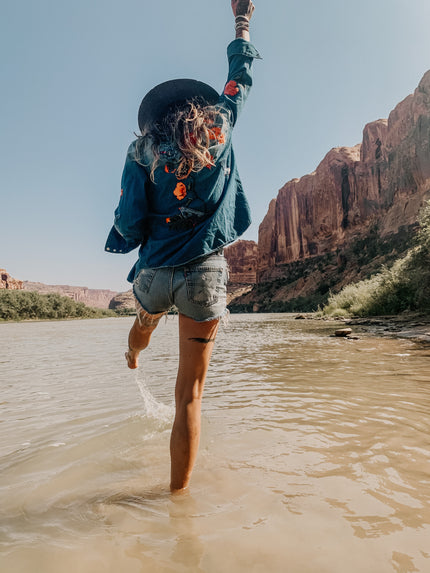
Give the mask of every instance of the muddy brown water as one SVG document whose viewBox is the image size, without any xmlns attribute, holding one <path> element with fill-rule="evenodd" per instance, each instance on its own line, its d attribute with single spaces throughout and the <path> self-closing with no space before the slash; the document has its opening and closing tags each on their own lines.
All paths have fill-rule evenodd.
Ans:
<svg viewBox="0 0 430 573">
<path fill-rule="evenodd" d="M 130 319 L 0 324 L 0 571 L 7 573 L 205 572 L 374 573 L 430 571 L 430 348 L 410 342 L 367 333 L 352 341 L 329 337 L 337 325 L 313 320 L 296 321 L 290 315 L 232 315 L 229 326 L 220 330 L 205 391 L 201 446 L 189 494 L 178 497 L 169 496 L 169 437 L 173 414 L 173 391 L 177 354 L 177 318 L 160 324 L 137 372 L 126 369 L 123 355 Z"/>
</svg>

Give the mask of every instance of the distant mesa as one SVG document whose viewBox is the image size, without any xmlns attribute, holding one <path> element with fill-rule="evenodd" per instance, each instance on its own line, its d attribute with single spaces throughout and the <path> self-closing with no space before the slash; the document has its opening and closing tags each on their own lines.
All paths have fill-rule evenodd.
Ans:
<svg viewBox="0 0 430 573">
<path fill-rule="evenodd" d="M 76 302 L 81 302 L 88 306 L 98 308 L 107 309 L 112 298 L 119 293 L 110 290 L 96 289 L 90 289 L 86 287 L 80 287 L 65 285 L 48 285 L 38 282 L 23 281 L 11 277 L 5 269 L 0 269 L 0 289 L 7 289 L 33 291 L 37 292 L 41 294 L 57 293 L 63 296 L 67 296 Z"/>
<path fill-rule="evenodd" d="M 35 291 L 41 294 L 57 293 L 63 296 L 67 296 L 76 302 L 81 302 L 88 306 L 92 307 L 105 309 L 109 308 L 109 304 L 111 299 L 118 293 L 110 290 L 96 289 L 90 289 L 86 287 L 63 285 L 47 285 L 39 282 L 23 281 L 23 289 L 29 291 Z"/>
<path fill-rule="evenodd" d="M 120 312 L 125 312 L 133 310 L 135 306 L 133 291 L 131 290 L 117 294 L 110 300 L 108 308 Z"/>
</svg>

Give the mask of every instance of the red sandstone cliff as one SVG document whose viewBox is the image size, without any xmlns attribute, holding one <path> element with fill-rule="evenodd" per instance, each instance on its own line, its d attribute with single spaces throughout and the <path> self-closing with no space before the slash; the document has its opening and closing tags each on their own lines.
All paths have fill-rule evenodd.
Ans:
<svg viewBox="0 0 430 573">
<path fill-rule="evenodd" d="M 279 266 L 332 252 L 350 243 L 353 238 L 366 235 L 373 223 L 378 222 L 380 237 L 388 236 L 416 222 L 419 208 L 430 193 L 430 70 L 424 76 L 415 92 L 400 103 L 390 114 L 388 120 L 379 120 L 365 126 L 362 143 L 352 148 L 341 147 L 333 149 L 327 154 L 314 173 L 288 182 L 271 202 L 268 211 L 259 229 L 258 254 L 258 282 L 270 281 L 281 275 Z"/>
<path fill-rule="evenodd" d="M 229 265 L 229 281 L 227 287 L 227 303 L 229 304 L 237 298 L 247 294 L 250 291 L 257 280 L 257 270 L 258 248 L 257 244 L 253 241 L 245 240 L 239 240 L 224 249 L 224 253 Z"/>
<path fill-rule="evenodd" d="M 254 241 L 244 240 L 239 240 L 224 249 L 225 256 L 228 262 L 230 272 L 229 283 L 234 285 L 245 284 L 256 284 L 257 270 L 258 246 Z"/>
<path fill-rule="evenodd" d="M 18 280 L 13 278 L 7 273 L 5 269 L 0 269 L 0 289 L 22 290 L 23 286 L 23 281 Z"/>
</svg>

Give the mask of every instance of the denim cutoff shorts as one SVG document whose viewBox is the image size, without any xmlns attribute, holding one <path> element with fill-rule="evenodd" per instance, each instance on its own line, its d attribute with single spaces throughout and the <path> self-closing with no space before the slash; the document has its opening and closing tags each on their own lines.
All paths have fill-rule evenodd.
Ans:
<svg viewBox="0 0 430 573">
<path fill-rule="evenodd" d="M 180 313 L 199 322 L 208 321 L 221 318 L 226 312 L 226 301 L 228 274 L 228 264 L 221 249 L 206 256 L 179 267 L 149 268 L 142 269 L 138 274 L 133 283 L 133 292 L 138 304 L 149 314 L 156 314 L 169 311 L 174 305 Z"/>
</svg>

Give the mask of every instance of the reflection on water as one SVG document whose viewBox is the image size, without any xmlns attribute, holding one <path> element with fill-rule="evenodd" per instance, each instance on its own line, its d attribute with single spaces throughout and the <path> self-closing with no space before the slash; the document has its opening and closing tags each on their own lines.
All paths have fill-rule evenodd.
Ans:
<svg viewBox="0 0 430 573">
<path fill-rule="evenodd" d="M 412 343 L 362 334 L 357 341 L 329 338 L 334 326 L 320 321 L 296 321 L 287 315 L 233 316 L 229 326 L 220 331 L 205 392 L 201 447 L 190 494 L 172 497 L 168 492 L 170 427 L 173 419 L 173 394 L 177 354 L 177 320 L 160 324 L 137 372 L 126 369 L 122 353 L 131 319 L 0 325 L 1 404 L 0 433 L 0 572 L 64 573 L 202 571 L 262 571 L 299 573 L 430 572 L 430 349 Z"/>
</svg>

